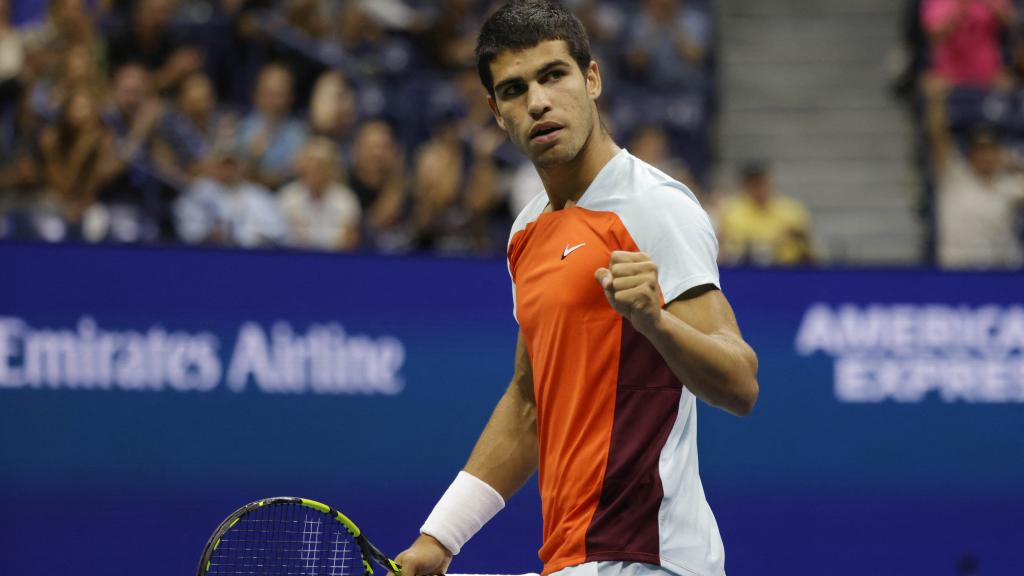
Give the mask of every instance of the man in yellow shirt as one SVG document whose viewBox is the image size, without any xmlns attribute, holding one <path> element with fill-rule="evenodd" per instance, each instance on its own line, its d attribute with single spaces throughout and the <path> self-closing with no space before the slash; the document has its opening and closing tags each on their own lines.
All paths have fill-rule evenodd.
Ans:
<svg viewBox="0 0 1024 576">
<path fill-rule="evenodd" d="M 752 162 L 742 167 L 740 172 L 741 188 L 739 194 L 722 201 L 718 216 L 720 247 L 720 261 L 728 263 L 738 263 L 758 265 L 794 265 L 809 264 L 813 262 L 813 253 L 811 245 L 811 217 L 806 208 L 797 200 L 776 193 L 773 186 L 770 170 L 764 163 Z"/>
</svg>

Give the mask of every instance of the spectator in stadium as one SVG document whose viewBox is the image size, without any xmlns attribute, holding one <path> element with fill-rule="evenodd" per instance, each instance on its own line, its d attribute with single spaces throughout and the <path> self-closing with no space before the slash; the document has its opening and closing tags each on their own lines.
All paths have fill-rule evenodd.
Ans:
<svg viewBox="0 0 1024 576">
<path fill-rule="evenodd" d="M 28 198 L 24 191 L 35 184 L 36 171 L 23 135 L 19 133 L 21 92 L 26 56 L 25 43 L 22 33 L 12 25 L 10 18 L 10 5 L 8 0 L 0 0 L 0 214 L 10 210 L 19 210 Z"/>
<path fill-rule="evenodd" d="M 8 0 L 0 0 L 0 114 L 4 113 L 9 106 L 16 102 L 19 87 L 18 82 L 24 66 L 25 54 L 24 42 L 22 36 L 16 28 L 11 24 L 9 16 L 10 8 Z"/>
<path fill-rule="evenodd" d="M 162 183 L 153 173 L 151 157 L 153 135 L 165 112 L 164 104 L 153 93 L 150 73 L 142 65 L 131 63 L 118 68 L 115 72 L 102 116 L 103 122 L 113 135 L 115 152 L 125 169 L 99 191 L 97 210 L 102 214 L 98 222 L 89 228 L 92 240 L 107 239 L 125 241 L 136 241 L 143 238 L 155 239 L 158 229 L 156 222 L 164 211 L 162 199 Z"/>
<path fill-rule="evenodd" d="M 443 0 L 437 10 L 433 20 L 428 26 L 421 39 L 423 48 L 430 56 L 432 65 L 437 68 L 447 70 L 456 70 L 473 63 L 473 53 L 479 22 L 479 3 L 472 0 Z"/>
<path fill-rule="evenodd" d="M 336 38 L 350 60 L 359 69 L 372 75 L 383 72 L 398 73 L 405 71 L 409 65 L 410 51 L 403 43 L 389 37 L 380 22 L 370 13 L 374 4 L 367 2 L 344 2 L 339 9 L 336 30 Z"/>
<path fill-rule="evenodd" d="M 1014 220 L 1024 206 L 1024 179 L 1001 147 L 995 129 L 983 126 L 975 127 L 969 135 L 965 154 L 961 154 L 949 133 L 946 106 L 946 88 L 942 83 L 933 82 L 927 85 L 927 123 L 933 172 L 936 176 L 937 253 L 939 264 L 946 268 L 1015 268 L 1022 264 L 1022 249 L 1014 228 Z"/>
<path fill-rule="evenodd" d="M 51 123 L 55 121 L 61 105 L 68 95 L 69 86 L 81 84 L 97 88 L 103 84 L 99 66 L 102 60 L 103 48 L 102 39 L 98 33 L 82 0 L 55 0 L 48 5 L 45 20 L 21 30 L 25 48 L 25 66 L 22 78 L 23 113 L 19 119 L 20 129 L 36 138 L 43 123 Z"/>
<path fill-rule="evenodd" d="M 296 247 L 330 250 L 352 250 L 358 245 L 361 208 L 355 195 L 343 182 L 337 147 L 328 138 L 314 137 L 308 141 L 297 159 L 298 179 L 284 186 L 279 192 L 280 206 L 289 226 L 289 244 Z"/>
<path fill-rule="evenodd" d="M 1001 35 L 1015 26 L 1016 14 L 1011 0 L 923 0 L 921 7 L 921 16 L 931 44 L 932 75 L 953 86 L 972 86 L 986 88 L 1007 83 L 1001 44 Z"/>
<path fill-rule="evenodd" d="M 357 131 L 352 164 L 349 174 L 349 184 L 359 200 L 363 212 L 366 216 L 367 229 L 372 233 L 395 226 L 402 215 L 406 199 L 406 186 L 405 155 L 388 123 L 382 120 L 372 120 L 363 124 Z"/>
<path fill-rule="evenodd" d="M 205 4 L 170 0 L 57 0 L 47 3 L 45 21 L 13 30 L 0 15 L 0 101 L 10 86 L 8 107 L 0 103 L 0 185 L 10 189 L 41 190 L 48 177 L 40 149 L 42 128 L 56 123 L 73 88 L 85 84 L 102 94 L 109 78 L 111 91 L 97 100 L 121 170 L 101 187 L 92 203 L 108 205 L 118 194 L 130 202 L 145 200 L 147 214 L 156 208 L 167 235 L 175 235 L 169 209 L 174 199 L 195 178 L 204 175 L 214 141 L 230 136 L 247 171 L 246 178 L 274 191 L 296 178 L 295 156 L 311 133 L 334 141 L 365 216 L 362 240 L 373 245 L 383 232 L 395 231 L 389 246 L 408 246 L 417 217 L 425 237 L 434 235 L 438 203 L 411 199 L 414 168 L 404 155 L 438 128 L 407 94 L 431 95 L 435 90 L 391 90 L 403 70 L 433 61 L 441 71 L 430 85 L 446 86 L 458 109 L 456 154 L 462 159 L 455 194 L 444 213 L 454 216 L 451 236 L 484 251 L 505 213 L 505 170 L 511 175 L 517 163 L 508 153 L 513 147 L 494 138 L 490 111 L 481 97 L 470 52 L 477 25 L 491 3 L 478 0 L 447 0 L 434 11 L 410 0 L 312 2 L 308 0 L 214 0 L 206 17 L 190 9 Z M 587 19 L 595 37 L 595 49 L 608 44 L 617 58 L 637 18 L 625 7 L 592 0 L 566 0 Z M 333 51 L 303 52 L 274 38 L 266 18 L 269 13 L 322 48 L 333 42 Z M 697 22 L 701 3 L 682 0 L 652 0 L 642 8 L 650 14 L 675 13 L 680 21 Z M 11 38 L 23 44 L 22 72 L 2 81 L 5 62 L 18 60 Z M 311 75 L 271 63 L 279 59 L 312 61 Z M 442 40 L 421 58 L 409 48 L 430 35 Z M 323 70 L 327 61 L 359 75 L 359 95 L 340 70 Z M 426 173 L 420 179 L 432 200 L 445 196 Z M 220 106 L 249 110 L 249 100 L 254 105 L 242 124 Z M 380 123 L 361 121 L 361 114 L 371 118 L 386 114 L 397 132 Z M 11 0 L 0 0 L 0 13 L 6 12 Z M 298 120 L 292 112 L 297 109 L 309 114 Z M 445 156 L 434 150 L 424 154 L 427 158 Z M 620 62 L 607 62 L 606 75 Z"/>
<path fill-rule="evenodd" d="M 431 250 L 450 253 L 461 252 L 486 253 L 491 249 L 492 236 L 503 237 L 506 231 L 493 236 L 491 228 L 492 221 L 499 199 L 499 170 L 495 152 L 507 141 L 505 134 L 491 126 L 482 127 L 467 123 L 459 111 L 448 110 L 442 118 L 431 122 L 434 132 L 433 136 L 416 150 L 413 166 L 413 178 L 410 189 L 410 209 L 409 222 L 412 234 L 411 247 L 420 250 Z"/>
<path fill-rule="evenodd" d="M 215 90 L 221 102 L 233 106 L 248 105 L 252 95 L 251 88 L 261 66 L 267 57 L 268 43 L 265 28 L 261 25 L 269 11 L 279 5 L 275 0 L 215 0 L 209 3 L 214 7 L 209 23 L 203 26 L 203 70 L 214 83 Z"/>
<path fill-rule="evenodd" d="M 258 77 L 254 95 L 254 110 L 241 121 L 238 130 L 238 142 L 248 161 L 250 178 L 268 188 L 275 189 L 290 179 L 294 174 L 294 158 L 304 145 L 307 138 L 306 124 L 292 115 L 293 93 L 293 77 L 288 69 L 275 62 L 263 67 Z"/>
<path fill-rule="evenodd" d="M 20 213 L 33 211 L 38 203 L 38 191 L 39 169 L 29 153 L 23 149 L 17 149 L 5 155 L 4 162 L 0 166 L 0 217 L 9 212 L 16 212 Z"/>
<path fill-rule="evenodd" d="M 342 60 L 337 44 L 331 36 L 333 4 L 322 0 L 286 0 L 272 3 L 272 7 L 257 18 L 258 31 L 266 36 L 262 43 L 262 54 L 255 55 L 260 63 L 273 62 L 288 70 L 291 78 L 293 100 L 303 106 L 309 100 L 314 83 L 327 65 L 336 64 Z"/>
<path fill-rule="evenodd" d="M 722 200 L 719 212 L 719 226 L 720 258 L 723 262 L 759 265 L 804 265 L 813 263 L 813 252 L 811 244 L 811 217 L 806 208 L 797 200 L 777 193 L 774 187 L 770 168 L 764 162 L 750 162 L 742 167 L 740 175 L 741 187 L 739 194 Z"/>
<path fill-rule="evenodd" d="M 52 0 L 47 8 L 45 20 L 35 25 L 28 26 L 23 32 L 27 50 L 33 60 L 33 65 L 48 71 L 52 70 L 56 64 L 54 57 L 62 55 L 70 45 L 84 44 L 97 51 L 99 50 L 100 39 L 83 0 Z"/>
<path fill-rule="evenodd" d="M 627 146 L 633 155 L 661 170 L 673 178 L 686 185 L 703 201 L 703 195 L 689 170 L 683 162 L 672 156 L 668 136 L 663 128 L 657 125 L 648 124 L 639 126 L 633 133 Z"/>
<path fill-rule="evenodd" d="M 622 43 L 629 19 L 626 12 L 632 8 L 632 3 L 620 3 L 601 0 L 572 0 L 564 4 L 571 7 L 586 29 L 591 41 L 592 50 L 596 60 L 602 64 L 602 73 L 606 86 L 612 91 L 608 94 L 614 94 L 614 87 L 620 83 L 616 80 L 619 74 L 618 66 L 622 59 Z"/>
<path fill-rule="evenodd" d="M 450 76 L 448 86 L 451 90 L 450 95 L 451 100 L 447 103 L 448 111 L 440 115 L 458 116 L 460 138 L 471 139 L 472 135 L 486 129 L 493 129 L 493 117 L 485 99 L 480 97 L 484 91 L 480 86 L 475 67 L 465 67 Z"/>
<path fill-rule="evenodd" d="M 683 0 L 645 0 L 642 10 L 637 12 L 628 26 L 626 46 L 626 65 L 632 79 L 652 87 L 669 89 L 686 88 L 699 90 L 705 87 L 704 68 L 706 56 L 711 43 L 711 24 L 707 14 L 701 9 Z"/>
<path fill-rule="evenodd" d="M 175 4 L 173 0 L 139 0 L 133 7 L 130 25 L 111 34 L 108 40 L 108 59 L 114 67 L 137 60 L 153 72 L 153 82 L 156 89 L 162 93 L 174 90 L 184 78 L 200 70 L 203 64 L 203 55 L 197 48 L 187 45 L 174 35 L 171 29 L 171 21 Z"/>
<path fill-rule="evenodd" d="M 351 157 L 352 142 L 358 119 L 355 93 L 343 74 L 336 70 L 328 70 L 320 75 L 314 87 L 309 106 L 309 125 L 311 134 L 329 139 L 339 147 L 342 157 L 347 159 Z"/>
<path fill-rule="evenodd" d="M 465 174 L 464 192 L 461 197 L 461 206 L 467 220 L 465 232 L 470 249 L 479 253 L 490 252 L 496 238 L 499 244 L 504 244 L 507 229 L 497 216 L 502 212 L 507 212 L 507 204 L 502 185 L 505 174 L 511 176 L 522 157 L 501 130 L 496 127 L 475 67 L 465 67 L 450 79 L 456 98 L 447 114 L 455 126 L 464 157 L 470 161 L 463 169 Z"/>
<path fill-rule="evenodd" d="M 154 149 L 155 159 L 163 174 L 178 179 L 193 177 L 200 173 L 202 160 L 207 156 L 214 142 L 221 137 L 227 137 L 232 125 L 233 119 L 231 115 L 218 113 L 216 95 L 211 81 L 205 74 L 197 73 L 185 79 L 181 84 L 174 107 L 167 113 L 160 124 Z"/>
<path fill-rule="evenodd" d="M 414 233 L 413 247 L 420 250 L 459 251 L 463 249 L 458 233 L 463 221 L 463 216 L 457 209 L 457 202 L 464 182 L 463 177 L 464 158 L 454 123 L 449 120 L 439 128 L 437 134 L 418 149 L 415 157 L 413 179 L 411 190 L 412 209 L 411 222 Z"/>
<path fill-rule="evenodd" d="M 150 73 L 141 64 L 129 63 L 117 69 L 114 73 L 108 103 L 103 113 L 103 121 L 116 135 L 118 152 L 121 158 L 127 162 L 134 160 L 140 152 L 144 152 L 149 143 L 150 138 L 165 112 L 162 102 L 153 94 Z"/>
<path fill-rule="evenodd" d="M 37 132 L 41 121 L 52 122 L 65 95 L 60 87 L 70 81 L 69 77 L 86 68 L 96 69 L 102 52 L 101 40 L 81 0 L 53 0 L 46 9 L 46 19 L 36 24 L 27 26 L 18 32 L 24 41 L 25 56 L 22 80 L 25 115 L 21 119 L 24 128 L 31 132 Z M 89 66 L 76 65 L 87 62 Z M 94 77 L 98 80 L 98 70 Z"/>
<path fill-rule="evenodd" d="M 210 175 L 196 179 L 185 193 L 174 203 L 175 227 L 181 239 L 190 244 L 206 243 L 250 248 L 283 244 L 287 237 L 287 224 L 274 197 L 265 187 L 246 179 L 243 157 L 230 143 L 224 142 L 214 147 L 209 159 Z"/>
<path fill-rule="evenodd" d="M 340 43 L 345 50 L 351 53 L 357 53 L 366 47 L 379 41 L 384 32 L 370 16 L 361 2 L 345 2 L 340 8 L 337 17 L 336 34 Z"/>
<path fill-rule="evenodd" d="M 609 46 L 618 40 L 625 24 L 622 7 L 614 3 L 604 2 L 597 0 L 576 0 L 565 4 L 570 5 L 586 29 L 592 45 L 601 46 Z"/>
<path fill-rule="evenodd" d="M 504 133 L 491 126 L 474 133 L 468 147 L 471 160 L 466 176 L 466 183 L 462 206 L 466 216 L 465 235 L 470 250 L 482 254 L 492 252 L 495 237 L 499 239 L 498 245 L 504 246 L 507 227 L 496 225 L 495 216 L 500 204 L 501 168 L 497 159 L 499 149 L 505 145 L 510 145 Z"/>
<path fill-rule="evenodd" d="M 70 223 L 79 223 L 86 210 L 92 206 L 101 190 L 123 171 L 124 166 L 115 152 L 115 135 L 102 123 L 99 99 L 90 86 L 78 86 L 69 92 L 62 106 L 55 124 L 46 127 L 40 134 L 39 145 L 43 161 L 43 182 L 50 198 L 50 204 Z"/>
<path fill-rule="evenodd" d="M 330 33 L 330 15 L 327 9 L 327 3 L 319 0 L 288 0 L 285 4 L 283 17 L 290 28 L 300 33 L 310 40 L 322 40 Z"/>
<path fill-rule="evenodd" d="M 52 55 L 57 67 L 38 77 L 30 88 L 28 104 L 33 114 L 46 121 L 54 120 L 61 106 L 73 90 L 81 86 L 91 86 L 94 90 L 105 84 L 100 72 L 97 54 L 90 45 L 83 43 L 68 45 L 60 55 Z"/>
</svg>

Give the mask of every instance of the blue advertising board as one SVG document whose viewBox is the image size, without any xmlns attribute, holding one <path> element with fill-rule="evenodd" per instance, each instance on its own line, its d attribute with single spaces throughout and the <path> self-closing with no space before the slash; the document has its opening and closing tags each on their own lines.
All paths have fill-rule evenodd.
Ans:
<svg viewBox="0 0 1024 576">
<path fill-rule="evenodd" d="M 246 501 L 270 495 L 302 495 L 330 503 L 348 512 L 383 549 L 395 554 L 407 545 L 437 498 L 459 470 L 511 374 L 516 333 L 507 271 L 502 261 L 123 247 L 0 245 L 0 572 L 12 574 L 192 574 L 205 539 L 224 516 Z M 730 574 L 956 574 L 956 564 L 973 555 L 987 574 L 1024 574 L 1019 547 L 1024 538 L 1024 275 L 875 270 L 723 270 L 723 286 L 747 339 L 759 353 L 761 397 L 752 415 L 739 419 L 705 405 L 699 411 L 700 464 L 707 496 L 719 519 Z M 451 569 L 457 572 L 519 573 L 539 570 L 540 521 L 536 485 L 531 483 L 468 545 Z"/>
</svg>

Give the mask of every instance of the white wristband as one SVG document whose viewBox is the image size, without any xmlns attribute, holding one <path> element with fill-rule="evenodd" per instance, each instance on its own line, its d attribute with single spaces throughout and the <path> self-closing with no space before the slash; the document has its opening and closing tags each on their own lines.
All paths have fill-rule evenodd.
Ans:
<svg viewBox="0 0 1024 576">
<path fill-rule="evenodd" d="M 465 543 L 505 506 L 505 502 L 501 495 L 484 481 L 464 471 L 460 471 L 456 478 L 438 502 L 419 531 L 435 538 L 453 555 L 458 554 Z"/>
</svg>

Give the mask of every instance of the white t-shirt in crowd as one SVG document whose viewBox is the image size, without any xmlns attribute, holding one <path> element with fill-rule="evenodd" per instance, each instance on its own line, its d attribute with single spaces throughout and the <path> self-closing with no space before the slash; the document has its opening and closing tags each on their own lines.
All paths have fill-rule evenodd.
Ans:
<svg viewBox="0 0 1024 576">
<path fill-rule="evenodd" d="M 940 264 L 946 268 L 1016 268 L 1022 263 L 1022 249 L 1014 230 L 1013 220 L 1016 203 L 1024 199 L 1024 177 L 1006 172 L 999 173 L 989 183 L 982 180 L 963 157 L 955 154 L 940 179 L 938 189 L 938 254 Z"/>
<path fill-rule="evenodd" d="M 293 246 L 331 250 L 339 248 L 348 231 L 358 227 L 361 219 L 361 210 L 357 197 L 350 189 L 338 183 L 330 184 L 324 194 L 318 198 L 300 181 L 293 181 L 280 190 L 279 202 L 289 226 L 289 241 Z"/>
</svg>

